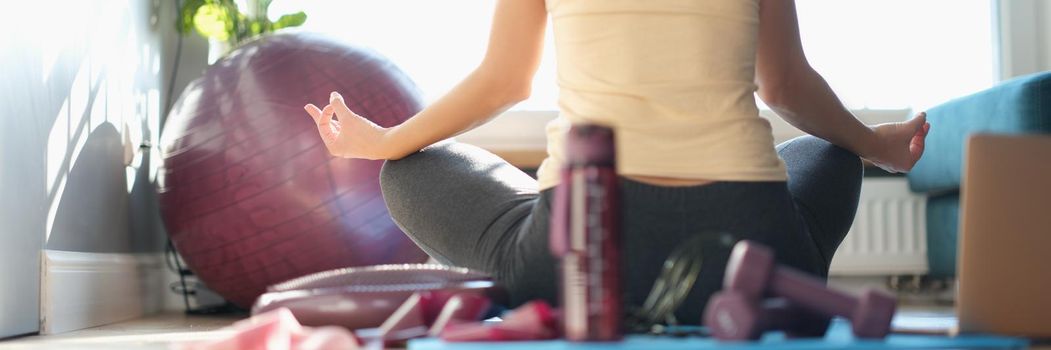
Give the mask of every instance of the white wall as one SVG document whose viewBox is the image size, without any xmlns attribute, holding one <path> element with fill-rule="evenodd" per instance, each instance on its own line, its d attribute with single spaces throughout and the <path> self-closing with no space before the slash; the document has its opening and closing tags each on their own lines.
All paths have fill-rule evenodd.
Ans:
<svg viewBox="0 0 1051 350">
<path fill-rule="evenodd" d="M 1000 68 L 999 73 L 1002 80 L 1038 72 L 1051 70 L 1051 1 L 1043 0 L 998 0 L 995 4 L 999 13 L 998 24 L 1000 31 Z"/>
<path fill-rule="evenodd" d="M 176 35 L 174 31 L 174 0 L 91 0 L 75 1 L 48 0 L 4 3 L 4 20 L 0 22 L 0 175 L 0 337 L 38 330 L 40 249 L 106 253 L 159 252 L 165 246 L 153 185 L 157 167 L 157 151 L 138 148 L 142 142 L 158 139 Z M 203 48 L 191 49 L 183 60 L 198 71 L 186 73 L 192 77 L 203 67 Z"/>
</svg>

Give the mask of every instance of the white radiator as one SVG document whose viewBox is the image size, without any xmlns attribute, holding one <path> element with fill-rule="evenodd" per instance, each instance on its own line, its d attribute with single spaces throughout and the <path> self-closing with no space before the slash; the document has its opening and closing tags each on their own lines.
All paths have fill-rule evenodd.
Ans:
<svg viewBox="0 0 1051 350">
<path fill-rule="evenodd" d="M 925 215 L 926 197 L 914 194 L 909 191 L 906 179 L 902 177 L 891 178 L 867 178 L 863 180 L 858 210 L 851 229 L 835 254 L 831 266 L 830 274 L 842 276 L 877 275 L 919 275 L 927 273 Z"/>
</svg>

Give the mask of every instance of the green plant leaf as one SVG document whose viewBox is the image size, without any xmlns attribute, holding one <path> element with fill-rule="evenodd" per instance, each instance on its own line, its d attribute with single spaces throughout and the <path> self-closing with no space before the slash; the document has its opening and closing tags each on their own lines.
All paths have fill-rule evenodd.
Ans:
<svg viewBox="0 0 1051 350">
<path fill-rule="evenodd" d="M 226 42 L 230 37 L 228 29 L 232 29 L 233 25 L 231 16 L 223 6 L 216 4 L 204 4 L 198 8 L 193 17 L 193 23 L 197 31 L 203 36 Z"/>
<path fill-rule="evenodd" d="M 272 28 L 275 31 L 283 28 L 294 27 L 302 25 L 307 20 L 307 16 L 304 12 L 300 11 L 295 13 L 283 15 L 278 20 L 273 23 Z"/>
<path fill-rule="evenodd" d="M 250 33 L 250 37 L 258 35 L 264 32 L 267 24 L 265 19 L 261 20 L 251 20 L 249 25 Z"/>
<path fill-rule="evenodd" d="M 250 36 L 249 32 L 250 28 L 247 15 L 241 11 L 235 0 L 211 0 L 214 1 L 219 1 L 224 7 L 228 15 L 228 18 L 226 30 L 229 37 L 228 41 L 231 49 L 235 48 Z"/>
<path fill-rule="evenodd" d="M 181 7 L 179 15 L 179 20 L 176 24 L 177 30 L 184 35 L 189 35 L 194 28 L 194 16 L 199 8 L 206 3 L 206 0 L 187 0 Z"/>
</svg>

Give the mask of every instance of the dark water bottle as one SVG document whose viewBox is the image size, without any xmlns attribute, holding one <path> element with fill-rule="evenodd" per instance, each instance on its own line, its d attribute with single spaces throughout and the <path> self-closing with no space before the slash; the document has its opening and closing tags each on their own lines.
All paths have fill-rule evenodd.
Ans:
<svg viewBox="0 0 1051 350">
<path fill-rule="evenodd" d="M 616 175 L 614 137 L 612 129 L 595 125 L 576 125 L 571 128 L 567 139 L 566 160 L 561 173 L 561 183 L 557 188 L 550 221 L 551 250 L 560 259 L 562 320 L 565 338 L 572 341 L 613 341 L 622 339 L 621 252 L 619 188 Z"/>
</svg>

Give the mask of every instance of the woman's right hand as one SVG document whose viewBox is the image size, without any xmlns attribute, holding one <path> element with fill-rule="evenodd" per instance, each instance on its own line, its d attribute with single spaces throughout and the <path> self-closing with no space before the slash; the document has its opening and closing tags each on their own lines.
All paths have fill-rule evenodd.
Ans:
<svg viewBox="0 0 1051 350">
<path fill-rule="evenodd" d="M 319 108 L 311 103 L 303 107 L 316 123 L 319 134 L 330 154 L 340 157 L 376 160 L 389 158 L 388 154 L 386 138 L 389 129 L 384 128 L 357 114 L 350 110 L 345 103 L 343 98 L 338 92 L 331 92 L 330 97 L 330 103 L 323 108 Z"/>
<path fill-rule="evenodd" d="M 913 119 L 903 122 L 879 124 L 871 127 L 874 134 L 872 144 L 867 147 L 868 151 L 861 155 L 875 165 L 889 172 L 896 173 L 909 172 L 923 154 L 925 146 L 925 138 L 929 131 L 931 125 L 926 122 L 926 112 L 920 112 Z"/>
</svg>

